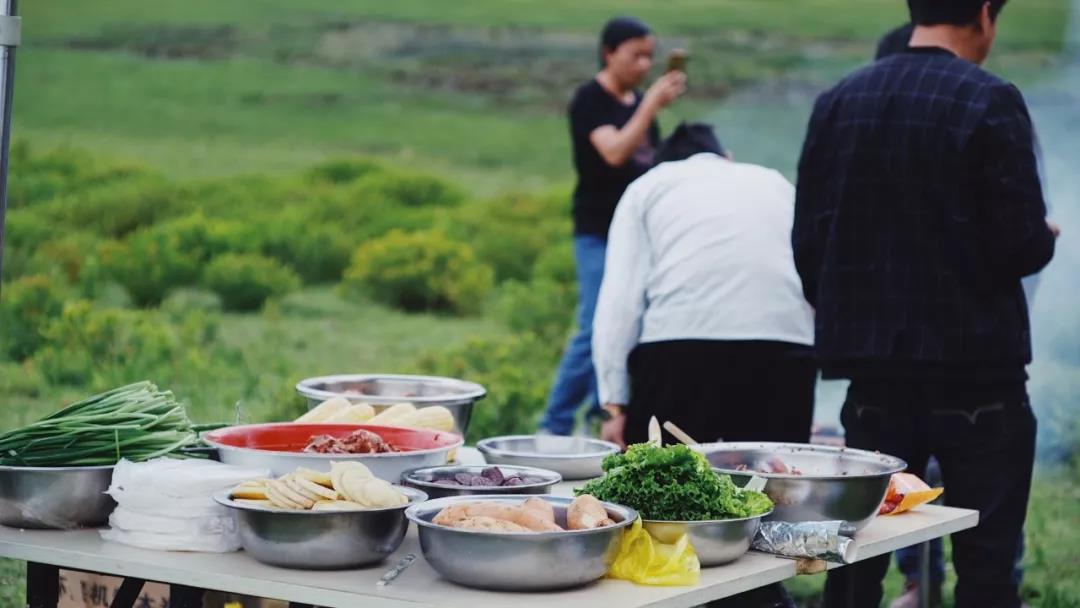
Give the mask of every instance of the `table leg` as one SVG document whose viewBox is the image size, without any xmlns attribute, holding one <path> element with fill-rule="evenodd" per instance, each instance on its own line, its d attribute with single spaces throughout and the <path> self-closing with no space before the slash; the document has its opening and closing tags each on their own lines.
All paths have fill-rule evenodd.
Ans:
<svg viewBox="0 0 1080 608">
<path fill-rule="evenodd" d="M 170 599 L 169 608 L 203 608 L 203 603 L 204 589 L 189 587 L 175 584 L 170 586 Z"/>
<path fill-rule="evenodd" d="M 110 608 L 133 608 L 145 584 L 144 579 L 132 578 L 124 578 L 120 586 L 117 590 L 110 605 Z"/>
<path fill-rule="evenodd" d="M 57 608 L 59 601 L 59 568 L 55 566 L 33 562 L 27 562 L 26 583 L 26 599 L 28 608 Z"/>
<path fill-rule="evenodd" d="M 930 608 L 930 589 L 932 585 L 930 578 L 930 542 L 923 542 L 919 548 L 919 565 L 920 583 L 918 589 L 918 608 Z"/>
</svg>

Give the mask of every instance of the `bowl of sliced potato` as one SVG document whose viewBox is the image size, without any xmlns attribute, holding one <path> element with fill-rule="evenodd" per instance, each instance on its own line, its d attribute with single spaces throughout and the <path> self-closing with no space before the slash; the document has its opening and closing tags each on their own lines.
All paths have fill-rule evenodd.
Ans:
<svg viewBox="0 0 1080 608">
<path fill-rule="evenodd" d="M 216 501 L 229 509 L 236 519 L 243 549 L 258 561 L 281 567 L 301 569 L 347 569 L 377 564 L 398 549 L 403 540 L 409 524 L 404 512 L 410 506 L 424 502 L 428 496 L 420 490 L 394 485 L 376 477 L 361 462 L 332 462 L 329 473 L 303 468 L 277 478 L 252 480 L 215 496 Z"/>
</svg>

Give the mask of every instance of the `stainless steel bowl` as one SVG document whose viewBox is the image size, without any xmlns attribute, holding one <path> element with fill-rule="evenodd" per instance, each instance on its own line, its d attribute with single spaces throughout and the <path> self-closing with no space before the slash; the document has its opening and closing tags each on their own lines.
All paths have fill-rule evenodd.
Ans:
<svg viewBox="0 0 1080 608">
<path fill-rule="evenodd" d="M 448 580 L 465 586 L 494 590 L 517 591 L 540 591 L 568 588 L 586 584 L 604 576 L 617 550 L 622 530 L 637 518 L 637 512 L 629 508 L 604 502 L 610 517 L 618 523 L 612 526 L 590 530 L 520 534 L 507 533 L 501 534 L 459 529 L 436 525 L 431 521 L 440 510 L 452 504 L 478 501 L 476 496 L 460 496 L 433 500 L 406 509 L 406 516 L 417 525 L 423 555 L 433 568 Z M 557 523 L 565 527 L 566 510 L 572 498 L 543 495 L 555 507 Z M 486 496 L 482 500 L 519 504 L 528 495 Z"/>
<path fill-rule="evenodd" d="M 601 463 L 607 456 L 619 452 L 620 448 L 613 443 L 585 437 L 575 437 L 547 435 L 519 435 L 488 438 L 478 442 L 477 447 L 488 463 L 534 467 L 552 470 L 559 473 L 567 480 L 577 480 L 598 477 L 603 474 Z"/>
<path fill-rule="evenodd" d="M 110 484 L 114 467 L 110 465 L 85 467 L 32 467 L 0 466 L 0 524 L 11 527 L 41 529 L 69 529 L 83 527 L 94 527 L 104 525 L 116 504 L 106 492 Z"/>
<path fill-rule="evenodd" d="M 309 409 L 330 398 L 340 396 L 354 403 L 369 403 L 378 413 L 394 404 L 408 402 L 419 408 L 438 405 L 448 408 L 454 416 L 456 426 L 455 431 L 464 435 L 468 427 L 474 403 L 487 395 L 486 389 L 478 384 L 456 379 L 431 376 L 384 374 L 348 374 L 306 378 L 296 385 L 297 392 L 308 400 Z"/>
<path fill-rule="evenodd" d="M 744 442 L 705 444 L 698 447 L 718 472 L 730 474 L 737 485 L 744 485 L 754 474 L 766 478 L 765 492 L 776 505 L 771 519 L 782 521 L 809 521 L 844 520 L 861 529 L 875 517 L 885 497 L 891 475 L 906 469 L 907 465 L 903 460 L 887 455 L 855 449 L 804 444 Z M 770 460 L 777 458 L 789 468 L 798 470 L 799 474 L 766 473 Z"/>
<path fill-rule="evenodd" d="M 433 499 L 451 496 L 523 494 L 548 494 L 554 485 L 562 481 L 562 476 L 556 472 L 540 468 L 503 465 L 449 465 L 415 469 L 402 474 L 401 480 L 403 485 L 420 489 Z M 540 480 L 535 483 L 512 486 L 459 486 L 442 484 L 431 481 L 437 476 L 464 472 L 478 474 L 490 466 L 497 466 L 507 476 L 514 474 L 538 478 Z"/>
<path fill-rule="evenodd" d="M 427 495 L 417 489 L 397 487 L 409 497 L 409 504 L 389 508 L 359 511 L 306 511 L 273 509 L 249 505 L 231 500 L 228 491 L 219 492 L 214 497 L 217 502 L 230 509 L 236 519 L 243 549 L 259 562 L 287 568 L 317 570 L 350 569 L 379 563 L 399 548 L 408 528 L 408 521 L 404 515 L 405 510 L 426 500 Z"/>
<path fill-rule="evenodd" d="M 763 518 L 770 514 L 766 513 L 752 517 L 733 519 L 697 521 L 673 521 L 643 520 L 643 526 L 652 536 L 663 542 L 675 543 L 682 534 L 688 534 L 702 567 L 719 566 L 736 560 L 747 552 Z"/>
</svg>

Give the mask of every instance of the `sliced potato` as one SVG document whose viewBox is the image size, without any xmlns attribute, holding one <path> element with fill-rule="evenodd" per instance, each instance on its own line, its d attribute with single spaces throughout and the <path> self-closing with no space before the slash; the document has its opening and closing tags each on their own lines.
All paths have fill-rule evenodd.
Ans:
<svg viewBox="0 0 1080 608">
<path fill-rule="evenodd" d="M 350 461 L 345 461 L 341 462 L 331 462 L 331 468 L 330 475 L 332 482 L 332 487 L 340 494 L 347 494 L 343 489 L 342 477 L 346 471 L 350 471 L 359 476 L 365 478 L 370 478 L 374 477 L 370 470 L 364 465 L 358 462 Z"/>
<path fill-rule="evenodd" d="M 267 495 L 269 500 L 275 507 L 294 510 L 304 510 L 308 508 L 292 500 L 288 497 L 280 493 L 277 485 L 267 485 Z"/>
<path fill-rule="evenodd" d="M 306 496 L 310 497 L 317 502 L 321 500 L 334 500 L 338 499 L 338 493 L 334 490 L 322 486 L 296 474 L 289 476 L 291 487 Z"/>
<path fill-rule="evenodd" d="M 280 480 L 274 480 L 268 486 L 269 489 L 279 494 L 304 509 L 309 509 L 314 504 L 315 500 L 309 499 L 292 489 L 284 482 Z"/>
<path fill-rule="evenodd" d="M 345 511 L 364 510 L 367 508 L 358 503 L 345 500 L 325 500 L 317 502 L 312 508 L 312 511 Z"/>
<path fill-rule="evenodd" d="M 251 506 L 270 508 L 278 507 L 271 500 L 265 499 L 260 500 L 258 499 L 245 499 L 233 498 L 234 502 Z"/>
<path fill-rule="evenodd" d="M 293 474 L 288 474 L 279 480 L 291 490 L 313 503 L 322 499 L 322 496 L 309 490 L 305 487 L 301 485 L 299 479 Z"/>
<path fill-rule="evenodd" d="M 295 472 L 296 475 L 300 477 L 308 480 L 314 483 L 327 488 L 333 488 L 332 481 L 330 474 L 326 472 L 317 471 L 309 468 L 300 467 Z"/>
<path fill-rule="evenodd" d="M 253 482 L 245 482 L 235 487 L 230 493 L 230 497 L 234 499 L 267 500 L 266 492 L 266 488 L 265 484 Z"/>
</svg>

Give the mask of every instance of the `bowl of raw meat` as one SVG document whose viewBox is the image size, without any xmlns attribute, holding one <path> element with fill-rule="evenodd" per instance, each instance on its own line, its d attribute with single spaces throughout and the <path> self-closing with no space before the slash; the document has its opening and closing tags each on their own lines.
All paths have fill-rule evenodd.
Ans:
<svg viewBox="0 0 1080 608">
<path fill-rule="evenodd" d="M 205 443 L 215 449 L 222 463 L 268 469 L 275 475 L 284 475 L 302 467 L 329 472 L 331 462 L 358 461 L 368 467 L 376 477 L 396 483 L 404 471 L 421 467 L 446 464 L 451 453 L 463 444 L 463 438 L 456 433 L 374 425 L 281 423 L 270 423 L 227 427 L 206 433 L 201 437 Z"/>
<path fill-rule="evenodd" d="M 449 496 L 515 494 L 549 494 L 553 486 L 563 480 L 559 473 L 541 468 L 504 465 L 448 465 L 414 469 L 403 473 L 401 480 L 403 485 L 422 490 L 434 499 Z"/>
</svg>

